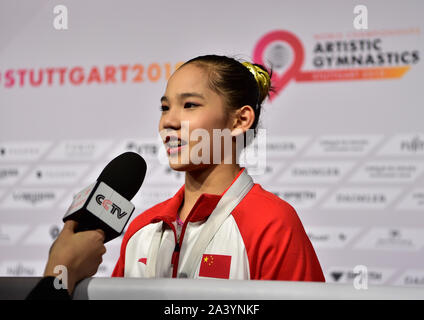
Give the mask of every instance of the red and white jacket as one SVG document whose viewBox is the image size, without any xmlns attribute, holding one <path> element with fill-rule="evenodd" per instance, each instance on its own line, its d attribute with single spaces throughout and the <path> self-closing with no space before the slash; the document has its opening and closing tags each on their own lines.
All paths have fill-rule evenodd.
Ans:
<svg viewBox="0 0 424 320">
<path fill-rule="evenodd" d="M 231 212 L 215 234 L 198 260 L 194 278 L 206 278 L 274 280 L 312 281 L 325 281 L 317 256 L 296 212 L 289 204 L 275 195 L 265 190 L 258 184 L 254 184 L 246 195 Z M 226 191 L 221 195 L 201 194 L 184 223 L 179 236 L 177 230 L 177 212 L 184 198 L 184 185 L 173 197 L 147 210 L 133 220 L 124 236 L 118 261 L 113 272 L 112 277 L 192 277 L 182 272 L 193 257 L 189 256 L 209 217 Z M 152 269 L 148 267 L 150 260 L 157 260 Z M 154 242 L 158 244 L 157 249 L 151 249 Z M 244 169 L 244 167 L 233 181 L 237 180 Z"/>
</svg>

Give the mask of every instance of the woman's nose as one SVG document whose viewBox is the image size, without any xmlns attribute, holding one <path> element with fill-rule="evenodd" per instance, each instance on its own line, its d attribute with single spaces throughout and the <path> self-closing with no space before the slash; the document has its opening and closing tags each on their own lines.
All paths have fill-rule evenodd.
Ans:
<svg viewBox="0 0 424 320">
<path fill-rule="evenodd" d="M 170 129 L 177 130 L 181 128 L 181 120 L 180 111 L 176 108 L 172 108 L 162 115 L 161 122 L 162 129 Z"/>
</svg>

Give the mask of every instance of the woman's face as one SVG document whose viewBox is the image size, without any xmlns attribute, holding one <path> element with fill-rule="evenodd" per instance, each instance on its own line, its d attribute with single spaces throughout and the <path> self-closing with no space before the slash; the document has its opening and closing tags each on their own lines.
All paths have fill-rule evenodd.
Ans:
<svg viewBox="0 0 424 320">
<path fill-rule="evenodd" d="M 213 129 L 223 129 L 227 128 L 231 131 L 231 118 L 223 98 L 208 87 L 208 74 L 204 69 L 194 64 L 188 64 L 178 69 L 170 78 L 168 82 L 165 94 L 161 99 L 161 117 L 159 123 L 159 131 L 166 148 L 171 168 L 175 170 L 184 171 L 196 170 L 210 165 L 203 161 L 199 164 L 197 159 L 208 159 L 211 164 L 213 160 Z M 207 133 L 209 137 L 209 141 L 203 136 Z"/>
</svg>

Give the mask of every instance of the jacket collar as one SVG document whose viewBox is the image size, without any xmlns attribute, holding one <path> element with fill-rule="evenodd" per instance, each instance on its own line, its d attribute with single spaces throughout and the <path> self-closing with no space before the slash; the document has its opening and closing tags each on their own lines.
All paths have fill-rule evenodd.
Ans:
<svg viewBox="0 0 424 320">
<path fill-rule="evenodd" d="M 213 194 L 204 193 L 200 195 L 190 212 L 187 218 L 189 222 L 196 222 L 205 220 L 212 212 L 215 208 L 222 197 L 225 193 L 238 178 L 245 169 L 246 168 L 242 168 L 232 182 L 223 193 L 219 195 Z M 155 221 L 164 220 L 169 223 L 175 221 L 177 217 L 178 209 L 181 205 L 184 197 L 185 184 L 176 192 L 176 194 L 165 203 L 161 210 L 161 216 L 156 216 L 153 220 Z"/>
</svg>

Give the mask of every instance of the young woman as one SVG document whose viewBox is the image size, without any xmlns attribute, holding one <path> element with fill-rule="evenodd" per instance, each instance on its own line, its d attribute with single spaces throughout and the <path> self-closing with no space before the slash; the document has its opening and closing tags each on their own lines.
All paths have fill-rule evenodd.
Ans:
<svg viewBox="0 0 424 320">
<path fill-rule="evenodd" d="M 311 281 L 325 281 L 319 262 L 313 248 L 295 211 L 288 203 L 254 183 L 245 168 L 241 168 L 236 161 L 237 137 L 249 130 L 256 130 L 261 110 L 261 105 L 270 90 L 270 76 L 264 67 L 222 56 L 209 55 L 195 58 L 185 63 L 169 79 L 165 93 L 161 100 L 161 116 L 159 128 L 167 150 L 171 169 L 185 172 L 185 183 L 173 197 L 147 210 L 132 221 L 124 237 L 119 258 L 112 275 L 116 277 L 156 277 L 246 279 Z M 231 131 L 231 162 L 216 161 L 212 144 L 214 129 Z M 210 151 L 200 150 L 201 157 L 212 161 L 194 161 L 191 156 L 198 142 L 184 137 L 184 124 L 188 124 L 188 133 L 194 133 L 197 129 L 210 134 Z"/>
</svg>

